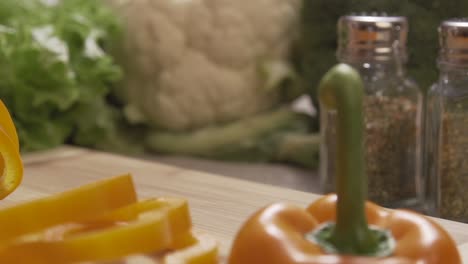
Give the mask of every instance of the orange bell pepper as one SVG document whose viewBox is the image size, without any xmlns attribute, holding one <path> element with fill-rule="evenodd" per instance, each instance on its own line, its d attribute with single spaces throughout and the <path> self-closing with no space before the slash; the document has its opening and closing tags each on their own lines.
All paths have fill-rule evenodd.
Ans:
<svg viewBox="0 0 468 264">
<path fill-rule="evenodd" d="M 2 172 L 2 176 L 0 178 L 0 199 L 4 198 L 14 191 L 18 187 L 21 182 L 23 174 L 23 166 L 20 155 L 19 148 L 19 142 L 15 127 L 11 117 L 6 107 L 0 99 L 0 172 Z"/>
<path fill-rule="evenodd" d="M 378 257 L 343 255 L 332 253 L 326 253 L 321 246 L 309 238 L 310 232 L 319 228 L 325 223 L 336 220 L 336 195 L 328 195 L 311 204 L 307 209 L 288 204 L 280 203 L 269 206 L 258 212 L 246 222 L 237 236 L 229 260 L 228 264 L 251 264 L 258 263 L 281 264 L 294 264 L 298 263 L 305 264 L 371 264 L 375 263 L 382 264 L 427 264 L 432 263 L 461 264 L 460 256 L 454 242 L 444 230 L 430 219 L 409 211 L 401 210 L 391 210 L 381 207 L 369 202 L 366 203 L 366 213 L 369 224 L 380 227 L 392 233 L 395 241 L 395 249 L 389 257 Z"/>
<path fill-rule="evenodd" d="M 383 208 L 369 202 L 365 203 L 367 191 L 367 180 L 364 169 L 363 112 L 362 108 L 363 86 L 359 74 L 349 66 L 340 64 L 329 71 L 323 78 L 319 88 L 319 96 L 322 106 L 337 111 L 337 168 L 336 178 L 337 195 L 328 195 L 312 204 L 307 209 L 282 203 L 271 205 L 253 215 L 243 226 L 235 239 L 228 262 L 230 264 L 254 264 L 258 263 L 279 264 L 370 264 L 374 263 L 385 264 L 395 263 L 402 264 L 461 264 L 461 259 L 454 242 L 447 233 L 433 221 L 419 214 L 404 210 L 392 210 Z"/>
</svg>

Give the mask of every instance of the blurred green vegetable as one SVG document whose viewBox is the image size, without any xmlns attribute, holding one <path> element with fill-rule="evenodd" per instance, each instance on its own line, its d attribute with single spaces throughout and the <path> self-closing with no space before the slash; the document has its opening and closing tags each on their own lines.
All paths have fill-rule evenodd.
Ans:
<svg viewBox="0 0 468 264">
<path fill-rule="evenodd" d="M 314 168 L 318 165 L 319 139 L 318 134 L 310 134 L 310 117 L 287 109 L 280 108 L 274 111 L 257 115 L 223 125 L 214 125 L 191 132 L 151 132 L 147 139 L 148 146 L 155 151 L 168 154 L 174 153 L 209 158 L 213 159 L 262 162 L 269 161 L 288 162 L 305 167 Z"/>
<path fill-rule="evenodd" d="M 408 38 L 409 62 L 407 66 L 409 73 L 425 91 L 437 78 L 436 59 L 438 48 L 438 37 L 437 28 L 442 20 L 455 17 L 466 17 L 468 13 L 468 1 L 462 0 L 452 0 L 448 1 L 438 0 L 402 0 L 398 1 L 386 0 L 304 0 L 301 17 L 302 39 L 300 46 L 300 68 L 308 88 L 314 91 L 312 95 L 316 98 L 315 90 L 321 77 L 332 65 L 337 64 L 335 55 L 337 40 L 336 24 L 339 17 L 343 15 L 364 13 L 371 14 L 375 12 L 390 15 L 407 16 L 409 20 L 409 34 Z"/>
<path fill-rule="evenodd" d="M 120 26 L 117 18 L 98 1 L 80 0 L 55 1 L 51 0 L 0 0 L 0 96 L 12 113 L 17 126 L 23 151 L 36 150 L 52 147 L 67 142 L 96 147 L 105 147 L 109 149 L 121 148 L 128 150 L 123 137 L 119 134 L 118 125 L 122 118 L 119 111 L 109 102 L 110 85 L 121 78 L 121 70 L 106 52 L 107 45 L 120 33 Z"/>
</svg>

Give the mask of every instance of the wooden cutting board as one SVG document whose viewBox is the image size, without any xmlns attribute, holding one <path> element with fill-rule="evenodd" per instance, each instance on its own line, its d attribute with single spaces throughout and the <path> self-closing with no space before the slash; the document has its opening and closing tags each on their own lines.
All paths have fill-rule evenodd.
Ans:
<svg viewBox="0 0 468 264">
<path fill-rule="evenodd" d="M 0 207 L 45 196 L 72 188 L 97 180 L 130 172 L 134 177 L 139 196 L 143 198 L 147 197 L 170 196 L 184 197 L 188 199 L 190 206 L 195 228 L 206 231 L 215 236 L 221 243 L 221 254 L 226 255 L 229 251 L 233 237 L 245 219 L 261 207 L 274 202 L 283 201 L 305 206 L 319 197 L 318 195 L 241 180 L 168 166 L 153 162 L 135 159 L 117 155 L 79 148 L 66 146 L 46 152 L 24 155 L 25 171 L 24 180 L 21 186 L 1 203 Z M 468 225 L 440 219 L 435 219 L 445 227 L 459 245 L 461 253 L 466 255 L 466 260 L 468 264 Z"/>
</svg>

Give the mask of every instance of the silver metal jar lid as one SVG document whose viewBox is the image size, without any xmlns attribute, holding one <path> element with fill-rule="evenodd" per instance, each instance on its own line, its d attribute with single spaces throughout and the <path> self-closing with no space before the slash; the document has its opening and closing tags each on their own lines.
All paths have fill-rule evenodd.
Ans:
<svg viewBox="0 0 468 264">
<path fill-rule="evenodd" d="M 338 49 L 337 54 L 339 58 L 363 58 L 384 61 L 396 58 L 406 61 L 406 46 L 408 30 L 408 22 L 405 17 L 395 16 L 366 16 L 368 15 L 356 16 L 353 15 L 341 17 L 338 22 Z"/>
<path fill-rule="evenodd" d="M 450 20 L 443 21 L 439 27 L 439 41 L 440 47 L 439 58 L 439 62 L 444 62 L 456 64 L 468 64 L 468 19 L 452 19 Z"/>
</svg>

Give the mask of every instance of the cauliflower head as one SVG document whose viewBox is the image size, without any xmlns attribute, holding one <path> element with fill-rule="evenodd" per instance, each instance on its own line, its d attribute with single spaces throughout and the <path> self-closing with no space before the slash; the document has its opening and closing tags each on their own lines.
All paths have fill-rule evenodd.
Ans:
<svg viewBox="0 0 468 264">
<path fill-rule="evenodd" d="M 282 102 L 283 98 L 278 84 L 293 73 L 289 61 L 291 46 L 298 33 L 299 16 L 301 0 L 126 0 L 110 0 L 111 4 L 123 15 L 126 33 L 116 55 L 126 71 L 125 81 L 117 93 L 125 100 L 127 117 L 136 122 L 144 122 L 153 126 L 174 131 L 191 130 L 217 123 L 222 123 L 240 119 L 272 108 Z"/>
</svg>

